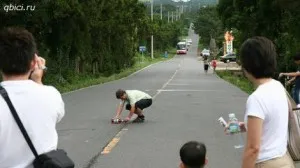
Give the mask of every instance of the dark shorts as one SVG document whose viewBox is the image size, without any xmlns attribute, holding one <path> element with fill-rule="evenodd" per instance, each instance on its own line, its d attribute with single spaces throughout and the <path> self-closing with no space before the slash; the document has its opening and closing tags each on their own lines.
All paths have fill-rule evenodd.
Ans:
<svg viewBox="0 0 300 168">
<path fill-rule="evenodd" d="M 209 65 L 207 64 L 205 64 L 204 67 L 205 70 L 208 70 Z"/>
<path fill-rule="evenodd" d="M 143 100 L 139 100 L 139 101 L 135 103 L 135 108 L 138 108 L 142 110 L 145 108 L 146 108 L 152 105 L 152 99 L 141 99 Z M 131 105 L 129 104 L 126 105 L 126 110 L 130 110 L 131 109 Z"/>
</svg>

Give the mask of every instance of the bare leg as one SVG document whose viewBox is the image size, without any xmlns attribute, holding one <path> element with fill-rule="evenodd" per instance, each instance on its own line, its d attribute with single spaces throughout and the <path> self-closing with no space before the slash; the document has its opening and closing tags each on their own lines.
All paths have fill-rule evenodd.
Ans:
<svg viewBox="0 0 300 168">
<path fill-rule="evenodd" d="M 143 116 L 142 111 L 141 109 L 137 108 L 136 109 L 134 113 L 138 115 L 139 116 Z"/>
<path fill-rule="evenodd" d="M 142 115 L 142 110 L 138 108 L 137 107 L 134 113 L 138 115 L 138 117 L 132 122 L 143 122 L 145 118 L 143 114 Z"/>
</svg>

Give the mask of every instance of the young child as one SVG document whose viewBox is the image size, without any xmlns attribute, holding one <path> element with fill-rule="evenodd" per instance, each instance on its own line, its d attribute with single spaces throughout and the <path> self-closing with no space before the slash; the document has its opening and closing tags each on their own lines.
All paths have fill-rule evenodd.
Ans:
<svg viewBox="0 0 300 168">
<path fill-rule="evenodd" d="M 212 61 L 213 72 L 214 74 L 216 69 L 217 63 L 217 62 L 215 58 L 215 56 Z"/>
<path fill-rule="evenodd" d="M 181 161 L 180 168 L 205 168 L 203 167 L 207 164 L 206 151 L 206 146 L 202 143 L 195 141 L 189 141 L 182 146 L 180 150 L 180 155 Z"/>
</svg>

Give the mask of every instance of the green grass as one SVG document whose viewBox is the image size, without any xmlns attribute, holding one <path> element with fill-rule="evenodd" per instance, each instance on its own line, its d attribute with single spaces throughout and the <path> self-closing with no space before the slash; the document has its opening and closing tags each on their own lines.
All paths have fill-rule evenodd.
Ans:
<svg viewBox="0 0 300 168">
<path fill-rule="evenodd" d="M 226 81 L 227 81 L 238 87 L 245 92 L 249 94 L 250 94 L 255 90 L 251 82 L 246 79 L 245 77 L 241 77 L 233 74 L 232 72 L 228 71 L 216 71 L 216 72 L 218 76 Z"/>
<path fill-rule="evenodd" d="M 173 49 L 168 53 L 168 58 L 164 58 L 162 57 L 162 53 L 156 53 L 154 54 L 155 58 L 153 59 L 144 57 L 141 61 L 137 61 L 135 65 L 127 69 L 125 69 L 119 73 L 118 74 L 114 74 L 110 76 L 106 77 L 102 76 L 95 78 L 97 77 L 87 76 L 89 75 L 77 77 L 75 81 L 70 83 L 58 84 L 54 84 L 53 86 L 55 87 L 62 93 L 68 92 L 82 88 L 94 85 L 102 84 L 111 81 L 120 79 L 125 77 L 151 64 L 152 64 L 156 63 L 160 61 L 165 61 L 170 59 L 174 57 L 174 56 L 177 50 Z"/>
</svg>

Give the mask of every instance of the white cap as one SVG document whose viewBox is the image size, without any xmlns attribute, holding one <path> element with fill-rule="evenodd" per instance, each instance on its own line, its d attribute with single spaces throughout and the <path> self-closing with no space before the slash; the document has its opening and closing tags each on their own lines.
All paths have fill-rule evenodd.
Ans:
<svg viewBox="0 0 300 168">
<path fill-rule="evenodd" d="M 229 118 L 235 118 L 235 114 L 234 113 L 230 113 L 229 116 Z"/>
</svg>

